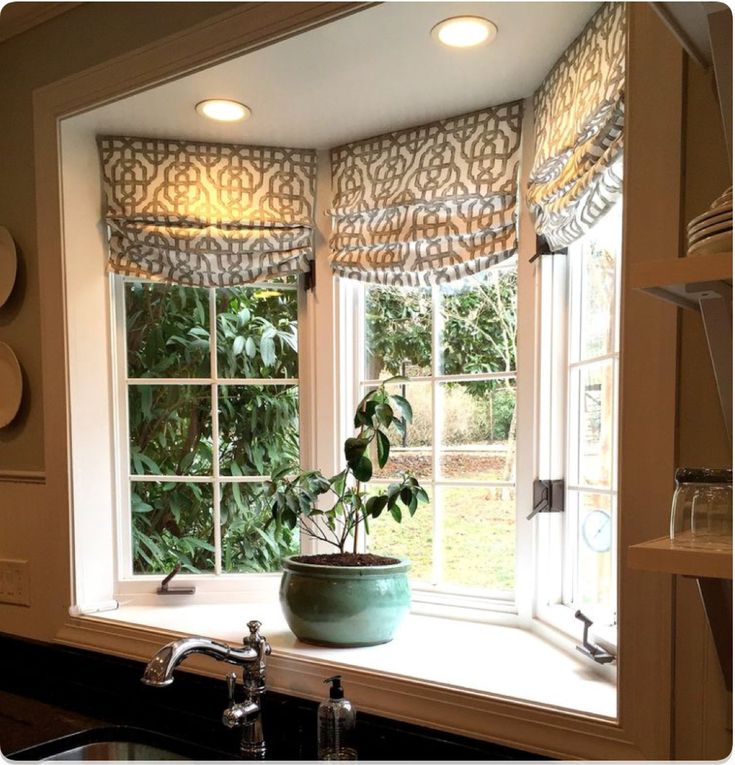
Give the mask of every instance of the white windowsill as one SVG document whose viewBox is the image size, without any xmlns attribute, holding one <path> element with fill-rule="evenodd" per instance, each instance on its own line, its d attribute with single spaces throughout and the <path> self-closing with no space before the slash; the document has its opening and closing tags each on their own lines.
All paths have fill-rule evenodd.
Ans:
<svg viewBox="0 0 735 765">
<path fill-rule="evenodd" d="M 250 607 L 217 604 L 177 606 L 123 606 L 116 610 L 94 616 L 97 620 L 149 627 L 171 633 L 198 634 L 238 644 L 246 631 L 245 622 L 257 617 L 272 647 L 272 656 L 300 659 L 324 666 L 324 677 L 335 669 L 364 671 L 384 677 L 409 679 L 455 689 L 602 717 L 615 718 L 617 701 L 615 684 L 597 674 L 593 669 L 529 631 L 513 627 L 451 620 L 413 614 L 408 616 L 392 643 L 366 648 L 340 649 L 314 646 L 299 642 L 289 630 L 277 605 L 259 603 Z"/>
</svg>

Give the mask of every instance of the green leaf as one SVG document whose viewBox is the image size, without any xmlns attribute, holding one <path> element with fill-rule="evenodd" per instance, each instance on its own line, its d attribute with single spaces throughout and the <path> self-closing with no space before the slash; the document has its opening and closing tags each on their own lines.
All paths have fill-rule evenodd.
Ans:
<svg viewBox="0 0 735 765">
<path fill-rule="evenodd" d="M 376 431 L 377 441 L 377 454 L 379 467 L 382 468 L 386 465 L 390 455 L 390 442 L 387 436 L 381 431 Z"/>
<path fill-rule="evenodd" d="M 373 471 L 371 460 L 366 456 L 362 456 L 352 469 L 353 474 L 358 481 L 367 482 L 371 480 Z"/>
<path fill-rule="evenodd" d="M 413 497 L 413 493 L 409 487 L 405 487 L 401 490 L 400 495 L 401 501 L 407 506 L 409 506 Z"/>
<path fill-rule="evenodd" d="M 245 352 L 247 357 L 252 359 L 256 356 L 257 350 L 255 343 L 252 337 L 248 336 L 245 342 Z"/>
<path fill-rule="evenodd" d="M 388 504 L 388 497 L 384 495 L 376 495 L 378 496 L 373 496 L 368 499 L 366 505 L 366 514 L 376 518 L 379 516 Z"/>
<path fill-rule="evenodd" d="M 345 442 L 344 451 L 347 462 L 352 466 L 352 463 L 356 463 L 364 454 L 370 441 L 364 438 L 354 437 L 352 438 L 348 438 Z"/>
<path fill-rule="evenodd" d="M 425 503 L 429 503 L 429 497 L 427 493 L 423 488 L 419 487 L 416 493 L 416 497 L 419 502 Z"/>
<path fill-rule="evenodd" d="M 412 408 L 407 399 L 402 396 L 395 394 L 390 397 L 402 414 L 407 423 L 412 423 Z"/>
<path fill-rule="evenodd" d="M 244 348 L 246 340 L 242 335 L 237 335 L 232 345 L 232 351 L 234 355 L 240 355 Z"/>
<path fill-rule="evenodd" d="M 396 505 L 392 505 L 389 507 L 389 511 L 394 520 L 398 523 L 401 523 L 402 519 L 402 514 L 400 508 Z"/>
<path fill-rule="evenodd" d="M 375 414 L 382 425 L 389 427 L 393 421 L 394 415 L 393 409 L 387 404 L 378 404 L 376 407 Z"/>
<path fill-rule="evenodd" d="M 382 387 L 384 387 L 392 384 L 409 382 L 409 378 L 402 375 L 397 375 L 382 381 Z"/>
<path fill-rule="evenodd" d="M 260 355 L 265 366 L 273 366 L 276 362 L 275 345 L 273 339 L 264 334 L 261 338 L 260 343 Z"/>
</svg>

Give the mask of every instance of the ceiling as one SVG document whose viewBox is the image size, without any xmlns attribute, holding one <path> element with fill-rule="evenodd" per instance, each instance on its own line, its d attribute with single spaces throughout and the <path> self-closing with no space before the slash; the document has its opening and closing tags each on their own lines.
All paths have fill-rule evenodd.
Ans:
<svg viewBox="0 0 735 765">
<path fill-rule="evenodd" d="M 317 148 L 327 148 L 349 141 L 531 95 L 556 60 L 599 6 L 600 2 L 387 2 L 302 34 L 73 118 L 74 127 L 89 133 L 108 133 Z M 495 22 L 499 31 L 493 44 L 465 51 L 443 48 L 430 37 L 431 26 L 447 17 L 466 13 L 484 16 Z M 194 111 L 195 102 L 212 97 L 236 99 L 247 104 L 254 112 L 249 121 L 227 125 L 206 120 Z"/>
</svg>

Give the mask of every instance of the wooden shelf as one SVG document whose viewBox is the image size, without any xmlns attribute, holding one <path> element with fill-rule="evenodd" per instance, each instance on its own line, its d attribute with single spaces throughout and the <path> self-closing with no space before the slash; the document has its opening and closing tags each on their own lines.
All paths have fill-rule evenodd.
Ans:
<svg viewBox="0 0 735 765">
<path fill-rule="evenodd" d="M 639 262 L 631 265 L 630 286 L 687 309 L 699 311 L 699 299 L 720 296 L 732 296 L 732 251 L 724 252 L 661 260 Z"/>
<path fill-rule="evenodd" d="M 671 541 L 668 536 L 633 545 L 628 548 L 628 565 L 635 569 L 703 578 L 722 579 L 732 580 L 732 550 L 711 550 L 697 549 Z"/>
</svg>

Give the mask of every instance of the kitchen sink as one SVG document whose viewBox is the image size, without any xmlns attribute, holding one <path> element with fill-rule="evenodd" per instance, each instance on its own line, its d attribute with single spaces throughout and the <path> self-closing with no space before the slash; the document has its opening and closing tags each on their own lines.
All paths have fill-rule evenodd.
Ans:
<svg viewBox="0 0 735 765">
<path fill-rule="evenodd" d="M 86 730 L 56 739 L 7 755 L 8 760 L 35 761 L 137 761 L 200 760 L 208 761 L 234 759 L 233 755 L 143 729 L 124 726 L 113 726 Z"/>
</svg>

